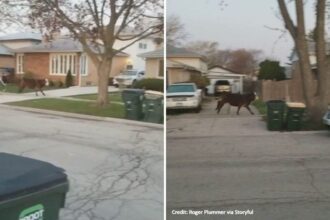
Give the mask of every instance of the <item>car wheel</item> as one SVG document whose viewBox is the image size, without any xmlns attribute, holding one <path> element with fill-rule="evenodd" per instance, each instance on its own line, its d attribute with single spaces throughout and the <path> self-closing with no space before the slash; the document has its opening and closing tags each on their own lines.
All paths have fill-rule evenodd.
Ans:
<svg viewBox="0 0 330 220">
<path fill-rule="evenodd" d="M 195 109 L 195 113 L 199 113 L 202 109 L 202 106 L 200 105 Z"/>
</svg>

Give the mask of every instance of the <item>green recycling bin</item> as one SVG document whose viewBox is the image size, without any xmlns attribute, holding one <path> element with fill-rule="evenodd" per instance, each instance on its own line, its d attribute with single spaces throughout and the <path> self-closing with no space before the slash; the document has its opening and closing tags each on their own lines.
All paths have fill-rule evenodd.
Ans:
<svg viewBox="0 0 330 220">
<path fill-rule="evenodd" d="M 143 119 L 142 104 L 144 97 L 144 90 L 142 89 L 126 89 L 122 91 L 122 97 L 125 104 L 125 118 L 133 120 L 141 120 Z"/>
<path fill-rule="evenodd" d="M 157 123 L 162 123 L 163 121 L 163 111 L 164 113 L 163 107 L 164 109 L 163 102 L 163 93 L 151 91 L 146 91 L 144 96 L 145 98 L 143 102 L 143 110 L 144 116 L 143 121 Z"/>
<path fill-rule="evenodd" d="M 287 108 L 286 127 L 288 131 L 296 131 L 301 130 L 302 124 L 303 115 L 305 111 L 306 107 L 304 103 L 294 103 L 290 102 L 292 103 L 286 103 Z"/>
<path fill-rule="evenodd" d="M 65 197 L 69 187 L 67 176 L 64 172 L 64 170 L 49 163 L 44 162 L 24 157 L 4 153 L 0 153 L 0 220 L 59 220 L 59 210 L 64 207 Z"/>
<path fill-rule="evenodd" d="M 268 130 L 273 131 L 279 131 L 283 129 L 284 117 L 285 106 L 285 102 L 281 100 L 271 100 L 266 103 L 267 105 L 267 126 Z"/>
</svg>

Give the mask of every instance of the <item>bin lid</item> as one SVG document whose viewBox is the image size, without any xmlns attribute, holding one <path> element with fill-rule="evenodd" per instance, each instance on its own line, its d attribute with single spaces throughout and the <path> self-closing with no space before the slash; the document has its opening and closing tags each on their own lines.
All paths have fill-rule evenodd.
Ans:
<svg viewBox="0 0 330 220">
<path fill-rule="evenodd" d="M 13 155 L 5 153 L 0 153 L 0 201 L 2 201 L 19 196 L 25 195 L 31 193 L 36 192 L 45 188 L 53 186 L 62 183 L 67 182 L 67 176 L 62 168 L 57 167 L 49 163 L 41 161 L 20 156 Z"/>
<path fill-rule="evenodd" d="M 133 93 L 144 94 L 145 90 L 141 89 L 125 89 L 121 92 L 124 93 Z"/>
<path fill-rule="evenodd" d="M 296 102 L 288 102 L 285 104 L 289 107 L 294 108 L 306 108 L 306 105 L 304 103 Z"/>
<path fill-rule="evenodd" d="M 150 90 L 146 90 L 145 93 L 145 97 L 148 99 L 158 99 L 163 98 L 164 94 L 160 92 Z"/>
</svg>

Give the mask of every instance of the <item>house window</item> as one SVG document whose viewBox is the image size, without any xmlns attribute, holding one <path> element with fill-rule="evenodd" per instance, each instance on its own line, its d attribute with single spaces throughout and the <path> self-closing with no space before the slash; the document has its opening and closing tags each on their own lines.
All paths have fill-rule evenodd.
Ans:
<svg viewBox="0 0 330 220">
<path fill-rule="evenodd" d="M 164 75 L 164 60 L 159 60 L 159 68 L 158 75 L 159 77 L 163 77 Z"/>
<path fill-rule="evenodd" d="M 133 65 L 129 64 L 126 66 L 127 71 L 128 70 L 132 70 L 133 69 Z"/>
<path fill-rule="evenodd" d="M 86 55 L 84 54 L 82 54 L 80 58 L 80 74 L 83 76 L 87 76 L 88 74 L 88 60 Z"/>
<path fill-rule="evenodd" d="M 51 54 L 50 57 L 50 75 L 66 75 L 70 69 L 72 75 L 75 75 L 76 73 L 75 67 L 76 65 L 76 55 L 74 54 Z"/>
<path fill-rule="evenodd" d="M 145 43 L 139 43 L 139 49 L 147 49 L 147 44 Z"/>
<path fill-rule="evenodd" d="M 24 54 L 18 54 L 17 57 L 17 72 L 18 74 L 22 74 L 24 73 L 23 66 L 24 62 L 23 64 Z"/>
</svg>

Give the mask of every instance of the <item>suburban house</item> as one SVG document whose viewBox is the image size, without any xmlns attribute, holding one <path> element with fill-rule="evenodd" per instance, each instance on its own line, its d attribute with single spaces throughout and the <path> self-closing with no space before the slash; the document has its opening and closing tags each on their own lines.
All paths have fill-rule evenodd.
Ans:
<svg viewBox="0 0 330 220">
<path fill-rule="evenodd" d="M 36 78 L 46 78 L 55 82 L 62 81 L 63 83 L 68 72 L 70 70 L 74 78 L 75 85 L 83 86 L 92 85 L 97 85 L 98 81 L 97 72 L 97 68 L 89 56 L 85 53 L 81 44 L 77 41 L 68 37 L 61 37 L 49 42 L 45 42 L 35 45 L 21 48 L 14 50 L 16 58 L 16 65 L 15 72 L 18 76 L 28 72 L 32 72 Z M 116 55 L 113 61 L 110 77 L 117 75 L 126 68 L 128 54 L 121 52 Z"/>
<path fill-rule="evenodd" d="M 138 55 L 140 54 L 152 51 L 159 49 L 162 45 L 162 36 L 159 34 L 155 34 L 139 40 L 135 42 L 134 41 L 136 40 L 136 36 L 140 34 L 140 31 L 138 31 L 132 27 L 130 26 L 126 26 L 121 32 L 119 37 L 122 39 L 131 39 L 129 40 L 123 40 L 117 39 L 114 44 L 113 48 L 118 50 L 130 44 L 132 44 L 131 45 L 122 51 L 130 55 L 127 61 L 126 69 L 128 69 L 145 70 L 146 66 L 145 60 L 141 57 Z"/>
<path fill-rule="evenodd" d="M 167 53 L 167 64 L 166 68 L 167 74 L 167 83 L 170 84 L 178 82 L 185 82 L 190 80 L 192 74 L 207 74 L 207 65 L 205 61 L 203 56 L 197 53 L 189 51 L 183 48 L 178 48 L 173 46 L 167 45 L 166 51 Z M 160 49 L 139 55 L 146 59 L 146 75 L 149 77 L 162 77 L 163 79 L 164 74 L 163 70 L 164 64 L 164 48 L 160 48 Z"/>
<path fill-rule="evenodd" d="M 205 58 L 201 54 L 194 52 L 188 50 L 184 48 L 180 48 L 169 45 L 168 44 L 166 49 L 167 55 L 167 67 L 166 65 L 167 73 L 167 83 L 170 84 L 178 82 L 185 82 L 190 80 L 191 75 L 196 74 L 205 75 L 207 72 L 207 64 Z"/>
<path fill-rule="evenodd" d="M 11 50 L 34 45 L 41 43 L 41 36 L 40 34 L 32 33 L 14 33 L 16 34 L 11 34 L 0 36 L 0 73 L 6 73 L 9 71 L 10 73 L 14 71 L 15 65 L 15 55 L 13 51 Z"/>
<path fill-rule="evenodd" d="M 220 81 L 227 81 L 229 84 L 231 88 L 231 92 L 234 93 L 243 93 L 243 83 L 245 76 L 246 75 L 240 74 L 238 73 L 226 68 L 219 65 L 215 65 L 217 66 L 210 67 L 206 75 L 210 82 L 210 84 L 207 88 L 208 94 L 214 94 L 215 88 L 216 83 Z"/>
<path fill-rule="evenodd" d="M 159 48 L 159 49 L 149 52 L 137 55 L 140 57 L 145 59 L 145 76 L 148 78 L 164 78 L 164 48 Z"/>
<path fill-rule="evenodd" d="M 149 36 L 149 37 L 140 40 L 134 43 L 122 51 L 128 54 L 129 54 L 129 59 L 128 57 L 126 68 L 129 69 L 145 70 L 146 69 L 146 65 L 145 60 L 141 57 L 138 55 L 140 54 L 156 50 L 160 47 L 159 43 L 157 43 L 157 38 L 153 36 Z M 116 40 L 114 45 L 114 49 L 119 49 L 132 42 L 133 42 L 133 40 L 127 41 Z M 130 37 L 131 34 L 128 33 L 125 37 Z"/>
</svg>

